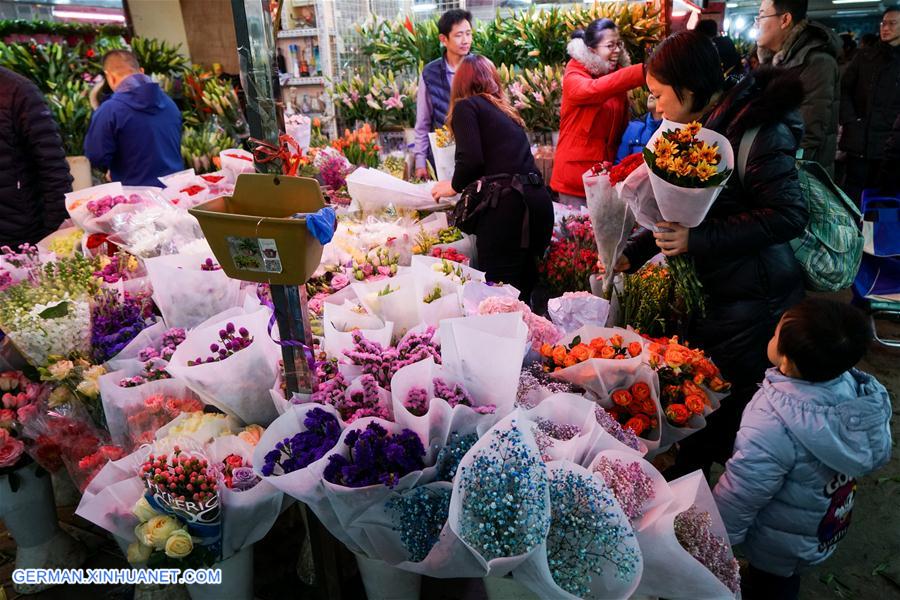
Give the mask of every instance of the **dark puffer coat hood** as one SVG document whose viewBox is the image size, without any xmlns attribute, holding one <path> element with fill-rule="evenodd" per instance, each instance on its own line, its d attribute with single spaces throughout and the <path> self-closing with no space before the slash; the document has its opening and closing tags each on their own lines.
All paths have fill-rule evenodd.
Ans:
<svg viewBox="0 0 900 600">
<path fill-rule="evenodd" d="M 705 318 L 694 318 L 689 339 L 705 348 L 733 383 L 759 383 L 767 367 L 766 345 L 782 312 L 803 296 L 803 275 L 788 242 L 802 234 L 808 219 L 806 204 L 802 196 L 795 161 L 795 154 L 803 134 L 803 125 L 797 109 L 803 100 L 803 86 L 794 72 L 779 69 L 763 68 L 732 86 L 705 120 L 705 127 L 726 135 L 737 157 L 742 136 L 750 127 L 761 126 L 749 154 L 746 172 L 742 182 L 735 170 L 702 223 L 689 231 L 688 254 L 693 257 L 706 297 L 707 312 Z M 625 250 L 632 265 L 639 266 L 657 250 L 651 233 L 642 231 Z"/>
</svg>

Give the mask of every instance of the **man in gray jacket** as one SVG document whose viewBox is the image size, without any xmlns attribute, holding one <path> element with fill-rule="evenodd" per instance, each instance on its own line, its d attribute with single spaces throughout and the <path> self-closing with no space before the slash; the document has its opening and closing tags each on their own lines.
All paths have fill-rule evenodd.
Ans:
<svg viewBox="0 0 900 600">
<path fill-rule="evenodd" d="M 840 104 L 840 85 L 837 59 L 841 46 L 840 39 L 835 32 L 823 25 L 807 20 L 807 0 L 762 0 L 755 22 L 759 31 L 757 41 L 760 64 L 797 70 L 804 87 L 804 100 L 800 109 L 806 129 L 801 144 L 802 158 L 818 162 L 833 176 L 837 146 L 838 119 Z"/>
</svg>

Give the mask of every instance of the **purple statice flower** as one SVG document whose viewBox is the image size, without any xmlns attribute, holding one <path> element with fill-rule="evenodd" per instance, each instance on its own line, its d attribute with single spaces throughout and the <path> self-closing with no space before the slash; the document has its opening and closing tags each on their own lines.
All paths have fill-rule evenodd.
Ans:
<svg viewBox="0 0 900 600">
<path fill-rule="evenodd" d="M 92 308 L 91 341 L 94 362 L 98 364 L 105 362 L 116 355 L 144 329 L 149 325 L 143 316 L 143 308 L 140 302 L 128 299 L 121 301 L 115 292 L 107 290 L 99 294 Z"/>
<path fill-rule="evenodd" d="M 335 416 L 318 407 L 307 412 L 304 421 L 305 430 L 290 438 L 286 438 L 276 444 L 274 449 L 265 455 L 261 473 L 266 476 L 281 475 L 302 469 L 320 459 L 337 444 L 341 431 L 341 425 Z"/>
<path fill-rule="evenodd" d="M 711 518 L 708 512 L 700 510 L 694 505 L 675 517 L 674 530 L 676 537 L 683 548 L 708 569 L 725 585 L 736 594 L 740 588 L 739 565 L 726 541 L 711 531 Z"/>
<path fill-rule="evenodd" d="M 364 430 L 353 430 L 346 435 L 344 442 L 349 449 L 349 456 L 334 454 L 329 456 L 328 463 L 324 471 L 324 477 L 327 481 L 342 486 L 355 488 L 381 484 L 393 488 L 404 475 L 424 468 L 425 449 L 420 438 L 412 430 L 404 429 L 398 434 L 390 434 L 376 422 L 370 422 Z"/>
<path fill-rule="evenodd" d="M 386 407 L 381 405 L 380 389 L 376 380 L 372 375 L 366 374 L 359 378 L 361 389 L 346 391 L 334 406 L 338 409 L 343 419 L 348 423 L 352 422 L 360 418 L 371 416 L 387 419 L 391 416 Z"/>
<path fill-rule="evenodd" d="M 623 511 L 628 518 L 632 522 L 643 514 L 643 508 L 655 495 L 651 478 L 644 473 L 639 462 L 635 461 L 627 463 L 619 459 L 611 460 L 602 455 L 593 470 L 601 475 L 606 483 L 612 490 Z"/>
<path fill-rule="evenodd" d="M 523 368 L 520 374 L 519 385 L 515 405 L 527 409 L 533 408 L 544 398 L 550 395 L 564 392 L 568 393 L 577 392 L 577 387 L 569 383 L 552 379 L 543 370 L 542 365 L 538 362 Z"/>
</svg>

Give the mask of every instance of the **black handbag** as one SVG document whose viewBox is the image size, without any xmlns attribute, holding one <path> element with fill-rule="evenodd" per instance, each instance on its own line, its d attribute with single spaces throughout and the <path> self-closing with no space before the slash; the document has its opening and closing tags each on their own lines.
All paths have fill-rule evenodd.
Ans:
<svg viewBox="0 0 900 600">
<path fill-rule="evenodd" d="M 466 186 L 461 195 L 451 214 L 451 224 L 468 234 L 474 234 L 476 229 L 479 217 L 486 211 L 496 208 L 505 190 L 514 190 L 525 205 L 525 211 L 522 227 L 522 248 L 529 248 L 529 214 L 528 205 L 525 201 L 525 185 L 543 187 L 543 178 L 538 173 L 530 173 L 526 175 L 514 174 L 501 174 L 483 177 Z"/>
</svg>

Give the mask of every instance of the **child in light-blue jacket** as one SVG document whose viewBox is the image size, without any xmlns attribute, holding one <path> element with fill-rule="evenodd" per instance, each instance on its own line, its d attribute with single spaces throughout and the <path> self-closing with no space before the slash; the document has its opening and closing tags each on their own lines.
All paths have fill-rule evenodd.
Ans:
<svg viewBox="0 0 900 600">
<path fill-rule="evenodd" d="M 775 367 L 768 370 L 760 389 L 745 409 L 731 458 L 713 493 L 733 546 L 741 544 L 751 566 L 742 583 L 744 600 L 796 598 L 799 592 L 799 569 L 825 560 L 846 534 L 857 489 L 857 479 L 888 462 L 891 450 L 890 418 L 892 413 L 890 397 L 884 387 L 873 377 L 855 368 L 872 339 L 871 326 L 862 311 L 830 300 L 808 298 L 785 313 L 769 344 L 768 357 Z"/>
</svg>

